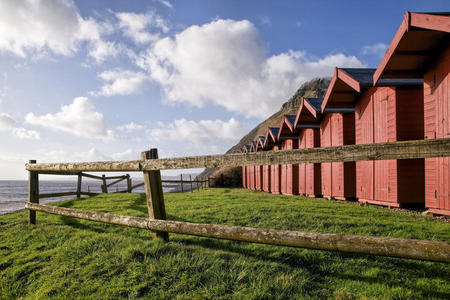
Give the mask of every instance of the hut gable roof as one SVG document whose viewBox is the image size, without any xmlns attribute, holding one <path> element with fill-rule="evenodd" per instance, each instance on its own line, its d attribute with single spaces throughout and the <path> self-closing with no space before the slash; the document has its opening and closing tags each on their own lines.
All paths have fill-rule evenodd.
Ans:
<svg viewBox="0 0 450 300">
<path fill-rule="evenodd" d="M 258 143 L 261 148 L 264 148 L 265 140 L 265 136 L 259 136 L 258 139 Z"/>
<path fill-rule="evenodd" d="M 323 98 L 308 98 L 302 97 L 301 99 L 300 106 L 297 112 L 296 118 L 294 124 L 295 129 L 299 129 L 301 124 L 305 124 L 311 125 L 316 122 L 320 120 L 321 114 L 321 105 L 323 101 Z"/>
<path fill-rule="evenodd" d="M 443 50 L 449 46 L 450 20 L 450 12 L 436 13 L 422 13 L 406 12 L 402 22 L 385 54 L 380 63 L 373 77 L 373 82 L 378 83 L 381 79 L 392 78 L 423 78 L 423 74 L 433 58 L 437 56 Z"/>
<path fill-rule="evenodd" d="M 277 139 L 278 141 L 282 136 L 285 137 L 292 136 L 294 133 L 295 129 L 294 125 L 296 118 L 296 116 L 294 115 L 284 115 L 282 118 L 281 124 L 280 125 L 278 134 Z"/>
<path fill-rule="evenodd" d="M 275 127 L 269 127 L 266 134 L 264 146 L 265 148 L 270 146 L 276 144 L 277 140 L 278 132 L 279 132 L 279 128 Z"/>
<path fill-rule="evenodd" d="M 367 89 L 374 86 L 373 79 L 376 69 L 370 68 L 335 68 L 335 72 L 321 106 L 322 113 L 326 112 L 324 108 L 353 108 L 357 99 L 362 92 Z M 395 78 L 393 79 L 385 79 L 378 82 L 377 86 L 419 86 L 423 84 L 423 79 L 399 78 Z"/>
</svg>

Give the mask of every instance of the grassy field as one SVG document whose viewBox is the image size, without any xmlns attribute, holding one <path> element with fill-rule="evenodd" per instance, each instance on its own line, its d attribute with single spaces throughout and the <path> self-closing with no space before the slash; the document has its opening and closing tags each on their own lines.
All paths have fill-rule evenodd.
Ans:
<svg viewBox="0 0 450 300">
<path fill-rule="evenodd" d="M 0 298 L 80 298 L 103 299 L 130 298 L 248 298 L 252 299 L 277 298 L 327 298 L 346 299 L 361 298 L 410 299 L 425 298 L 450 299 L 450 269 L 448 264 L 310 250 L 235 242 L 171 234 L 171 242 L 166 244 L 151 240 L 149 231 L 98 223 L 37 212 L 37 226 L 27 225 L 27 212 L 21 212 L 0 216 Z M 415 214 L 391 211 L 375 207 L 361 207 L 356 204 L 319 199 L 273 195 L 238 189 L 209 189 L 198 192 L 182 194 L 165 194 L 168 219 L 174 220 L 331 233 L 341 233 L 450 241 L 450 224 Z M 145 196 L 138 194 L 114 194 L 66 201 L 55 204 L 60 206 L 137 216 L 146 216 Z"/>
</svg>

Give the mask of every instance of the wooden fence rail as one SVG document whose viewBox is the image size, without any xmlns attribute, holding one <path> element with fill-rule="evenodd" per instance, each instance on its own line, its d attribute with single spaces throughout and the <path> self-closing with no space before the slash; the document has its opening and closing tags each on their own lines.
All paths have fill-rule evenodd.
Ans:
<svg viewBox="0 0 450 300">
<path fill-rule="evenodd" d="M 25 207 L 29 210 L 29 224 L 36 224 L 36 211 L 44 212 L 101 222 L 152 230 L 154 236 L 164 241 L 169 241 L 169 232 L 217 238 L 277 245 L 346 252 L 446 262 L 450 262 L 450 243 L 430 241 L 381 237 L 369 237 L 349 235 L 302 232 L 268 229 L 168 221 L 166 217 L 160 172 L 161 169 L 181 169 L 226 166 L 241 166 L 349 161 L 446 157 L 450 156 L 450 138 L 444 139 L 412 141 L 319 148 L 258 152 L 253 153 L 158 159 L 157 150 L 153 149 L 142 153 L 142 160 L 134 161 L 41 164 L 31 161 L 25 166 L 29 173 L 29 197 Z M 39 173 L 75 175 L 86 171 L 143 171 L 149 218 L 142 218 L 43 205 L 39 204 Z M 105 175 L 100 178 L 106 187 Z M 197 180 L 197 184 L 203 180 Z M 190 182 L 192 191 L 192 180 Z"/>
<path fill-rule="evenodd" d="M 384 256 L 406 258 L 444 262 L 450 263 L 450 243 L 445 242 L 395 238 L 362 236 L 337 234 L 331 234 L 304 232 L 269 229 L 220 225 L 161 220 L 155 220 L 139 217 L 125 216 L 107 213 L 86 211 L 69 208 L 58 207 L 31 203 L 27 203 L 26 208 L 31 210 L 72 217 L 94 221 L 151 230 L 159 232 L 167 232 L 239 241 L 285 246 L 305 248 Z"/>
<path fill-rule="evenodd" d="M 219 155 L 215 155 L 147 160 L 97 162 L 28 164 L 26 166 L 27 171 L 54 172 L 95 171 L 99 172 L 114 171 L 143 171 L 177 169 L 230 167 L 262 165 L 311 163 L 374 160 L 405 159 L 437 157 L 450 157 L 450 138 L 440 139 L 407 141 L 358 145 L 352 145 L 316 148 L 257 152 Z"/>
</svg>

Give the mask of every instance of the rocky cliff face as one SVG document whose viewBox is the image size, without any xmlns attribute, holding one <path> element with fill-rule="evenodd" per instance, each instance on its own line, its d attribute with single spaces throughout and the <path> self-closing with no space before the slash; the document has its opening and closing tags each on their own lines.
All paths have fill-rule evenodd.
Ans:
<svg viewBox="0 0 450 300">
<path fill-rule="evenodd" d="M 303 84 L 289 100 L 283 104 L 279 111 L 278 111 L 268 118 L 259 124 L 246 135 L 235 145 L 229 149 L 226 153 L 235 153 L 240 151 L 244 145 L 248 144 L 257 138 L 258 136 L 266 134 L 268 127 L 276 127 L 280 125 L 281 117 L 285 114 L 296 114 L 300 104 L 301 97 L 324 97 L 327 89 L 330 82 L 330 78 L 317 78 Z M 216 178 L 214 183 L 219 186 L 241 186 L 241 168 L 218 168 L 216 169 L 206 169 L 200 176 L 212 176 Z"/>
</svg>

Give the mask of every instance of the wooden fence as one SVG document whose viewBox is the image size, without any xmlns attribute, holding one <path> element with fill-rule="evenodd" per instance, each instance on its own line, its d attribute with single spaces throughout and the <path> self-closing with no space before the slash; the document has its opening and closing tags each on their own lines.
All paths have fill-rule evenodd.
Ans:
<svg viewBox="0 0 450 300">
<path fill-rule="evenodd" d="M 49 198 L 54 198 L 68 196 L 75 196 L 79 198 L 83 195 L 92 196 L 100 194 L 89 190 L 89 185 L 87 191 L 82 191 L 82 179 L 83 177 L 100 180 L 102 181 L 101 189 L 102 193 L 109 193 L 108 188 L 126 180 L 127 184 L 127 188 L 120 191 L 116 185 L 116 191 L 111 193 L 130 193 L 135 189 L 139 187 L 144 186 L 144 182 L 132 185 L 132 179 L 129 174 L 118 176 L 109 176 L 104 175 L 100 176 L 89 174 L 82 172 L 39 172 L 39 174 L 66 175 L 74 175 L 78 176 L 76 191 L 68 192 L 46 193 L 44 194 L 38 193 L 38 199 Z M 183 175 L 180 175 L 180 180 L 161 180 L 162 183 L 170 183 L 175 184 L 170 187 L 176 187 L 180 186 L 180 191 L 184 193 L 184 185 L 188 183 L 191 192 L 205 188 L 210 186 L 210 181 L 213 177 L 193 179 L 190 174 L 189 180 L 183 180 Z M 112 180 L 116 179 L 112 182 L 108 183 L 107 180 Z M 37 163 L 33 159 L 30 163 Z"/>
<path fill-rule="evenodd" d="M 445 242 L 379 237 L 371 237 L 337 234 L 330 234 L 290 231 L 268 229 L 168 221 L 166 215 L 160 169 L 180 169 L 210 167 L 313 163 L 340 161 L 349 161 L 446 157 L 450 156 L 450 138 L 445 139 L 425 140 L 359 145 L 275 151 L 192 157 L 158 159 L 157 148 L 142 153 L 142 160 L 105 162 L 37 164 L 33 161 L 26 165 L 29 175 L 29 197 L 26 207 L 29 211 L 29 224 L 36 224 L 36 211 L 78 218 L 151 230 L 154 237 L 166 241 L 170 238 L 168 232 L 224 239 L 287 246 L 336 251 L 446 262 L 450 262 L 450 243 Z M 69 172 L 82 172 L 85 171 L 143 171 L 149 219 L 65 208 L 39 204 L 38 188 L 39 182 L 38 174 L 63 174 Z"/>
</svg>

